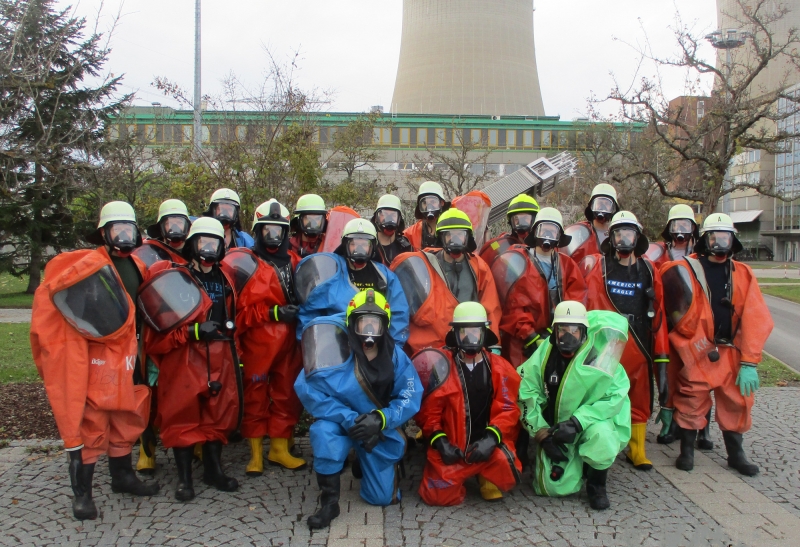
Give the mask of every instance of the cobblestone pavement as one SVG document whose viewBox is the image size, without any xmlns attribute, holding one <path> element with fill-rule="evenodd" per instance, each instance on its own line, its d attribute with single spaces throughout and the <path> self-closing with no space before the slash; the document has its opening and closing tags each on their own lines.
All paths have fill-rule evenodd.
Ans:
<svg viewBox="0 0 800 547">
<path fill-rule="evenodd" d="M 503 545 L 603 546 L 754 545 L 761 547 L 796 544 L 800 529 L 800 443 L 797 418 L 800 413 L 800 388 L 772 388 L 760 390 L 754 413 L 754 428 L 746 437 L 747 451 L 763 470 L 760 476 L 746 479 L 725 468 L 725 455 L 718 430 L 713 431 L 718 447 L 705 455 L 698 452 L 696 470 L 687 474 L 673 468 L 678 446 L 662 447 L 654 443 L 656 427 L 651 427 L 648 450 L 657 468 L 649 473 L 635 471 L 620 457 L 608 476 L 612 509 L 601 513 L 589 510 L 585 493 L 557 500 L 534 496 L 529 471 L 523 474 L 524 482 L 501 501 L 488 504 L 480 498 L 476 482 L 469 484 L 467 501 L 459 508 L 432 508 L 423 504 L 416 492 L 424 461 L 421 449 L 412 448 L 405 462 L 406 478 L 400 481 L 404 498 L 399 505 L 382 508 L 368 506 L 358 498 L 358 483 L 347 469 L 342 478 L 342 514 L 329 529 L 310 533 L 304 520 L 316 509 L 317 487 L 311 470 L 293 472 L 269 466 L 261 478 L 247 478 L 243 471 L 249 455 L 244 443 L 228 448 L 223 454 L 228 470 L 242 485 L 236 494 L 221 493 L 202 484 L 199 463 L 195 469 L 196 500 L 185 504 L 174 501 L 174 467 L 170 454 L 159 449 L 157 478 L 163 487 L 160 495 L 141 499 L 111 493 L 106 462 L 101 459 L 95 478 L 95 498 L 101 516 L 95 521 L 79 522 L 72 520 L 66 458 L 58 448 L 48 454 L 24 445 L 0 449 L 0 511 L 3 529 L 0 545 L 165 545 L 173 547 L 195 545 L 328 545 L 332 546 Z M 311 454 L 305 439 L 297 440 L 305 457 Z"/>
</svg>

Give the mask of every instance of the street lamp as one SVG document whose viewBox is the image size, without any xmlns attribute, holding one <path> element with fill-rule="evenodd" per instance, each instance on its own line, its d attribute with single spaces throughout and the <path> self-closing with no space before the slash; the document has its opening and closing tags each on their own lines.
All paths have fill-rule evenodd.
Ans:
<svg viewBox="0 0 800 547">
<path fill-rule="evenodd" d="M 715 49 L 726 51 L 726 75 L 725 79 L 726 97 L 726 103 L 729 99 L 729 90 L 732 67 L 731 50 L 738 48 L 745 44 L 746 40 L 751 34 L 748 32 L 737 29 L 716 30 L 705 37 Z"/>
</svg>

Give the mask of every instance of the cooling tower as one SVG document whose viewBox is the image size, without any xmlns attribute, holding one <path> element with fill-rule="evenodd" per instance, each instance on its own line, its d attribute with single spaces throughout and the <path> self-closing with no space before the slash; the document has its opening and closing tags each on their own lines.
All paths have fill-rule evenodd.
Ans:
<svg viewBox="0 0 800 547">
<path fill-rule="evenodd" d="M 533 27 L 533 0 L 404 0 L 401 50 L 391 110 L 400 113 L 505 115 L 544 115 L 544 111 L 536 64 Z"/>
<path fill-rule="evenodd" d="M 800 82 L 800 71 L 789 63 L 785 57 L 778 57 L 759 76 L 751 87 L 751 93 L 756 96 L 765 91 L 772 91 L 783 85 L 784 80 L 789 86 Z M 773 35 L 773 39 L 780 43 L 785 43 L 790 29 L 800 29 L 800 0 L 782 0 L 767 3 L 761 9 L 762 13 L 768 13 L 777 6 L 783 5 L 790 9 L 789 13 L 779 20 L 772 23 L 769 28 Z M 747 25 L 738 3 L 734 0 L 716 0 L 718 15 L 718 29 L 739 29 L 745 31 L 756 32 L 756 36 L 764 43 L 766 35 Z M 757 62 L 750 47 L 742 47 L 731 51 L 735 64 L 748 64 Z M 718 57 L 718 66 L 723 67 L 725 60 L 725 51 L 720 51 Z"/>
</svg>

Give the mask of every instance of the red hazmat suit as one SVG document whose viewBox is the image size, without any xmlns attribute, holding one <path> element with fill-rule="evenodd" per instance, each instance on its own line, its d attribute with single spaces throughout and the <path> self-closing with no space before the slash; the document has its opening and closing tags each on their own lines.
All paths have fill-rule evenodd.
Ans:
<svg viewBox="0 0 800 547">
<path fill-rule="evenodd" d="M 552 322 L 552 313 L 558 303 L 567 300 L 577 301 L 586 304 L 587 292 L 583 277 L 574 261 L 562 252 L 557 254 L 555 275 L 557 287 L 558 300 L 553 302 L 544 272 L 531 258 L 533 251 L 522 245 L 518 245 L 511 248 L 494 263 L 492 270 L 502 307 L 502 318 L 500 323 L 502 354 L 513 366 L 518 367 L 526 360 L 523 354 L 525 344 L 532 335 L 539 334 L 545 337 Z"/>
<path fill-rule="evenodd" d="M 186 264 L 187 262 L 179 250 L 172 248 L 168 245 L 156 239 L 146 239 L 141 246 L 137 247 L 132 254 L 142 261 L 147 268 L 159 261 L 166 260 L 174 262 L 178 264 Z"/>
<path fill-rule="evenodd" d="M 714 392 L 715 417 L 720 429 L 737 433 L 747 432 L 751 426 L 751 409 L 754 402 L 754 393 L 745 398 L 735 384 L 742 361 L 757 364 L 762 360 L 762 349 L 774 325 L 752 270 L 745 264 L 731 260 L 731 288 L 733 344 L 715 345 L 714 321 L 702 266 L 693 254 L 687 259 L 667 263 L 662 269 L 662 278 L 664 285 L 666 315 L 671 329 L 669 336 L 672 350 L 670 357 L 671 406 L 675 408 L 674 419 L 681 428 L 696 430 L 703 429 L 707 423 L 706 416 L 712 405 L 710 393 Z M 712 362 L 709 358 L 709 352 L 718 349 L 719 360 Z"/>
<path fill-rule="evenodd" d="M 491 267 L 496 259 L 514 245 L 523 244 L 523 243 L 516 235 L 506 232 L 499 236 L 490 240 L 485 243 L 478 253 L 479 256 Z"/>
<path fill-rule="evenodd" d="M 155 264 L 149 271 L 150 279 L 140 287 L 139 296 L 140 307 L 150 328 L 144 330 L 146 354 L 157 356 L 160 367 L 157 390 L 159 402 L 155 424 L 159 428 L 162 442 L 166 448 L 185 447 L 208 441 L 220 441 L 227 444 L 228 435 L 238 427 L 241 421 L 241 406 L 242 390 L 238 359 L 233 340 L 198 341 L 189 337 L 188 326 L 206 321 L 212 305 L 210 298 L 185 267 L 174 267 L 165 261 Z M 235 316 L 235 297 L 232 290 L 226 298 L 227 317 L 233 320 Z M 222 387 L 218 395 L 211 396 L 209 382 L 220 382 Z M 167 273 L 180 282 L 165 281 Z M 235 286 L 225 275 L 228 288 Z"/>
<path fill-rule="evenodd" d="M 503 491 L 508 491 L 520 482 L 521 464 L 516 457 L 515 443 L 520 429 L 520 411 L 517 405 L 520 378 L 515 369 L 504 358 L 484 351 L 490 365 L 493 395 L 487 426 L 492 426 L 500 432 L 502 441 L 486 462 L 470 463 L 459 461 L 451 465 L 445 465 L 438 450 L 430 447 L 427 452 L 427 461 L 418 493 L 426 504 L 439 506 L 450 506 L 462 503 L 466 493 L 464 483 L 469 477 L 480 475 Z M 465 452 L 468 444 L 476 441 L 485 435 L 485 431 L 469 433 L 470 422 L 465 396 L 466 388 L 459 366 L 455 362 L 451 351 L 443 348 L 439 350 L 428 350 L 414 357 L 415 366 L 419 366 L 420 358 L 428 360 L 438 360 L 435 384 L 429 380 L 420 411 L 415 418 L 426 439 L 432 439 L 435 434 L 444 433 L 450 443 Z"/>
<path fill-rule="evenodd" d="M 424 220 L 419 220 L 404 230 L 403 234 L 410 242 L 414 250 L 422 250 L 423 246 L 422 243 L 424 226 L 423 228 Z"/>
<path fill-rule="evenodd" d="M 650 321 L 649 330 L 651 334 L 651 340 L 641 341 L 629 325 L 629 334 L 625 349 L 620 360 L 628 376 L 630 383 L 629 397 L 631 404 L 631 424 L 642 424 L 647 422 L 652 412 L 654 397 L 652 389 L 653 368 L 654 360 L 666 359 L 669 354 L 669 343 L 667 325 L 665 317 L 663 288 L 660 274 L 647 260 L 641 257 L 637 260 L 645 261 L 652 276 L 652 287 L 655 293 L 653 304 L 654 317 Z M 619 312 L 613 303 L 607 291 L 605 269 L 605 261 L 609 259 L 603 255 L 593 255 L 585 258 L 578 266 L 584 275 L 588 293 L 587 310 L 605 310 Z"/>
<path fill-rule="evenodd" d="M 572 241 L 564 250 L 565 254 L 571 257 L 577 265 L 582 259 L 588 256 L 601 253 L 600 246 L 593 224 L 587 221 L 582 221 L 565 228 L 565 234 L 572 236 Z"/>
<path fill-rule="evenodd" d="M 278 271 L 274 266 L 258 258 L 251 250 L 237 249 L 226 254 L 221 266 L 223 270 L 236 284 L 237 302 L 237 345 L 242 359 L 244 394 L 244 408 L 241 431 L 244 438 L 260 438 L 268 434 L 271 438 L 290 438 L 302 411 L 302 406 L 294 390 L 294 383 L 302 367 L 302 357 L 296 338 L 296 322 L 277 322 L 275 315 L 275 306 L 284 306 L 291 303 Z M 301 259 L 295 254 L 290 252 L 292 272 Z"/>
<path fill-rule="evenodd" d="M 449 332 L 454 310 L 459 303 L 450 290 L 440 270 L 436 254 L 445 251 L 439 250 L 431 253 L 427 252 L 406 253 L 397 257 L 390 268 L 399 278 L 408 302 L 410 315 L 409 336 L 406 346 L 406 352 L 411 356 L 423 348 L 438 347 L 444 344 L 445 336 Z M 480 302 L 486 310 L 492 331 L 499 337 L 498 327 L 501 317 L 501 311 L 494 280 L 486 263 L 478 257 L 467 253 L 469 267 L 475 281 Z"/>
<path fill-rule="evenodd" d="M 130 454 L 132 446 L 148 423 L 150 403 L 150 389 L 143 385 L 134 385 L 133 378 L 137 354 L 137 345 L 134 304 L 126 292 L 105 248 L 82 250 L 61 254 L 51 260 L 45 268 L 45 280 L 37 290 L 34 298 L 30 338 L 33 357 L 45 387 L 61 437 L 67 450 L 83 445 L 82 458 L 84 465 L 96 462 L 100 454 L 118 457 Z M 141 273 L 145 267 L 137 261 Z"/>
</svg>

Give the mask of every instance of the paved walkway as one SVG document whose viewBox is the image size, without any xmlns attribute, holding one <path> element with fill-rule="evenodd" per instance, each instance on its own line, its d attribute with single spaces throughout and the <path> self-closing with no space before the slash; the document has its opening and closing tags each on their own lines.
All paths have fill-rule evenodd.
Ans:
<svg viewBox="0 0 800 547">
<path fill-rule="evenodd" d="M 22 323 L 31 322 L 31 309 L 22 309 L 0 308 L 0 323 Z"/>
<path fill-rule="evenodd" d="M 649 473 L 635 471 L 620 457 L 610 472 L 609 491 L 613 508 L 600 513 L 589 509 L 585 493 L 557 500 L 534 496 L 529 472 L 523 473 L 524 483 L 499 502 L 487 503 L 479 498 L 477 484 L 469 484 L 467 501 L 458 508 L 435 508 L 424 505 L 416 492 L 423 464 L 422 450 L 412 447 L 405 462 L 407 477 L 400 482 L 404 497 L 400 504 L 384 508 L 368 506 L 358 498 L 358 484 L 348 469 L 343 475 L 342 514 L 329 529 L 310 533 L 304 520 L 316 510 L 318 490 L 310 469 L 294 473 L 268 466 L 262 478 L 246 478 L 243 471 L 249 455 L 243 443 L 225 450 L 226 469 L 242 483 L 237 494 L 220 493 L 201 484 L 199 464 L 195 471 L 196 500 L 186 504 L 174 501 L 174 469 L 170 454 L 160 449 L 157 456 L 162 493 L 149 499 L 111 494 L 106 462 L 100 461 L 95 478 L 95 499 L 101 514 L 97 521 L 76 522 L 71 517 L 69 480 L 64 452 L 41 453 L 22 446 L 0 449 L 0 514 L 4 515 L 0 545 L 164 545 L 176 547 L 194 545 L 379 546 L 458 545 L 648 546 L 719 545 L 795 546 L 800 535 L 800 432 L 800 388 L 769 388 L 759 391 L 752 430 L 746 437 L 746 449 L 763 471 L 758 477 L 745 478 L 727 469 L 719 430 L 711 430 L 716 442 L 716 450 L 703 454 L 697 451 L 695 471 L 686 474 L 673 468 L 678 446 L 663 447 L 651 442 L 647 448 L 657 468 Z M 298 443 L 306 457 L 310 452 L 305 438 Z M 657 430 L 653 425 L 648 438 L 653 441 Z"/>
</svg>

